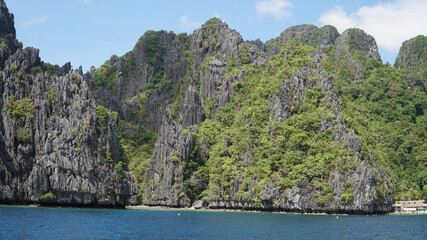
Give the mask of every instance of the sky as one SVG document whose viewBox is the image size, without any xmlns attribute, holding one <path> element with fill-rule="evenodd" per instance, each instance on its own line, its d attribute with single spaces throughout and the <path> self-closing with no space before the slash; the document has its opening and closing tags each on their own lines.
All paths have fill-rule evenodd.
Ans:
<svg viewBox="0 0 427 240">
<path fill-rule="evenodd" d="M 393 64 L 402 42 L 418 35 L 427 35 L 427 0 L 249 0 L 218 0 L 212 1 L 190 0 L 120 0 L 5 0 L 10 12 L 14 14 L 17 37 L 24 45 L 40 49 L 40 55 L 43 61 L 62 66 L 66 62 L 70 61 L 74 69 L 82 65 L 85 72 L 92 66 L 99 67 L 113 55 L 121 56 L 132 50 L 139 38 L 148 30 L 164 30 L 178 33 L 191 33 L 212 17 L 219 17 L 242 35 L 244 40 L 254 40 L 259 38 L 264 42 L 277 36 L 288 27 L 303 24 L 313 24 L 319 27 L 329 24 L 335 26 L 340 33 L 354 27 L 362 29 L 376 39 L 382 60 Z"/>
</svg>

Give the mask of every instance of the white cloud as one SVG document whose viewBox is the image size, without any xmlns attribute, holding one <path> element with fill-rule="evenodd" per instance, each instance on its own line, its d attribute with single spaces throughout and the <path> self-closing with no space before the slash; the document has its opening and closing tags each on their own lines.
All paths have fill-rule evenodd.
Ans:
<svg viewBox="0 0 427 240">
<path fill-rule="evenodd" d="M 191 32 L 192 31 L 196 28 L 200 27 L 203 23 L 203 22 L 196 21 L 191 19 L 184 15 L 180 19 L 179 27 L 183 30 L 187 32 Z"/>
<path fill-rule="evenodd" d="M 335 26 L 341 32 L 349 28 L 355 27 L 363 30 L 375 38 L 380 48 L 384 48 L 387 52 L 397 53 L 403 41 L 407 40 L 420 34 L 427 35 L 427 0 L 395 0 L 390 2 L 381 2 L 372 6 L 364 6 L 360 8 L 355 12 L 347 13 L 343 8 L 338 6 L 331 10 L 322 14 L 318 21 L 322 24 L 329 24 Z"/>
<path fill-rule="evenodd" d="M 34 25 L 40 24 L 48 21 L 49 20 L 49 16 L 45 15 L 44 16 L 32 19 L 24 23 L 24 27 L 26 28 L 30 28 L 31 27 Z"/>
<path fill-rule="evenodd" d="M 83 3 L 88 4 L 92 2 L 92 0 L 82 0 Z"/>
<path fill-rule="evenodd" d="M 290 0 L 263 0 L 265 1 L 261 1 L 257 2 L 255 6 L 258 16 L 261 17 L 265 15 L 272 15 L 275 19 L 279 20 L 285 17 L 289 17 L 291 14 L 288 10 L 289 8 L 293 6 L 289 1 Z"/>
</svg>

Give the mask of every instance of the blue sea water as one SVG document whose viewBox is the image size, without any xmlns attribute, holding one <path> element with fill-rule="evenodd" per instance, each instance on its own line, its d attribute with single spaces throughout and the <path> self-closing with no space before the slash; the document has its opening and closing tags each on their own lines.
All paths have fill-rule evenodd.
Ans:
<svg viewBox="0 0 427 240">
<path fill-rule="evenodd" d="M 312 215 L 267 213 L 204 211 L 160 210 L 106 210 L 74 209 L 56 209 L 0 206 L 0 239 L 427 239 L 427 215 L 396 215 L 374 216 L 354 216 L 340 215 L 338 219 L 336 215 Z"/>
</svg>

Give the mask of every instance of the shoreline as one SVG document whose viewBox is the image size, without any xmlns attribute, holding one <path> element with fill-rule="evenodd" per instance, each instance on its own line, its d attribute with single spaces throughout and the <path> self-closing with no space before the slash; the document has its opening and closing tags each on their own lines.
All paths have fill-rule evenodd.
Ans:
<svg viewBox="0 0 427 240">
<path fill-rule="evenodd" d="M 0 203 L 0 207 L 15 207 L 26 208 L 57 209 L 66 209 L 87 210 L 126 210 L 126 206 L 119 206 L 115 207 L 111 206 L 96 206 L 98 205 L 92 206 L 87 206 L 81 205 L 83 206 L 75 205 L 67 205 L 49 204 L 45 204 L 31 203 L 27 204 L 13 203 Z"/>
<path fill-rule="evenodd" d="M 129 205 L 125 208 L 131 210 L 137 210 L 170 211 L 178 211 L 209 212 L 237 212 L 258 213 L 272 213 L 291 214 L 312 215 L 352 215 L 350 214 L 338 214 L 318 213 L 298 212 L 294 212 L 288 211 L 290 212 L 280 211 L 272 211 L 250 210 L 235 209 L 219 208 L 215 209 L 209 208 L 202 208 L 198 209 L 194 208 L 179 208 L 163 206 L 157 206 L 139 205 L 133 206 Z"/>
<path fill-rule="evenodd" d="M 184 207 L 185 208 L 179 208 L 163 206 L 134 205 L 127 205 L 123 207 L 113 207 L 91 206 L 80 206 L 54 205 L 30 204 L 16 204 L 0 203 L 0 207 L 20 207 L 24 208 L 59 209 L 89 210 L 139 210 L 162 211 L 174 211 L 178 212 L 182 211 L 201 212 L 236 212 L 259 213 L 266 213 L 287 214 L 310 215 L 319 215 L 352 216 L 359 216 L 363 215 L 368 216 L 393 215 L 427 215 L 427 213 L 419 213 L 413 212 L 409 213 L 395 212 L 376 214 L 354 214 L 344 213 L 308 212 L 286 211 L 269 211 L 253 210 L 231 209 L 224 209 L 220 208 L 216 209 L 206 208 L 200 208 L 200 209 Z"/>
<path fill-rule="evenodd" d="M 314 212 L 292 211 L 277 211 L 271 210 L 273 211 L 253 210 L 232 209 L 224 208 L 214 208 L 216 209 L 208 208 L 203 208 L 197 209 L 193 207 L 189 208 L 188 207 L 180 208 L 171 207 L 163 206 L 159 206 L 137 205 L 133 206 L 128 204 L 125 209 L 134 210 L 148 210 L 157 211 L 155 210 L 162 211 L 193 211 L 198 212 L 196 211 L 209 212 L 237 212 L 260 213 L 270 213 L 287 214 L 310 215 L 324 215 L 347 216 L 371 216 L 388 215 L 393 213 L 383 213 L 363 214 L 357 213 L 353 214 L 349 213 L 336 213 L 330 212 L 332 213 L 322 212 Z"/>
</svg>

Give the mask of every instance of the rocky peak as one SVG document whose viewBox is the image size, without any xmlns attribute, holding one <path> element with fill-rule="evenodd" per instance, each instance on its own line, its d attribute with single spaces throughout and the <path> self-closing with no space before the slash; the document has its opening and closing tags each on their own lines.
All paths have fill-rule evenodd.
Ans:
<svg viewBox="0 0 427 240">
<path fill-rule="evenodd" d="M 6 62 L 6 66 L 7 65 L 12 68 L 17 68 L 12 70 L 17 71 L 26 72 L 28 71 L 34 66 L 40 63 L 39 50 L 31 47 L 28 47 L 24 49 L 18 49 L 15 54 L 10 57 Z"/>
<path fill-rule="evenodd" d="M 427 37 L 422 35 L 418 35 L 417 37 L 411 39 L 404 42 L 401 47 L 397 58 L 395 62 L 395 67 L 401 68 L 410 69 L 416 72 L 425 79 L 427 79 L 427 72 L 425 71 L 427 63 Z"/>
<path fill-rule="evenodd" d="M 203 62 L 205 56 L 212 56 L 216 54 L 219 54 L 221 58 L 225 59 L 230 58 L 237 59 L 239 52 L 239 47 L 244 43 L 243 39 L 239 33 L 235 30 L 230 28 L 225 22 L 218 18 L 213 18 L 209 20 L 198 29 L 193 32 L 192 47 L 195 57 L 195 62 L 199 63 Z"/>
<path fill-rule="evenodd" d="M 366 33 L 361 29 L 351 28 L 344 31 L 342 35 L 336 40 L 341 45 L 346 45 L 346 50 L 356 50 L 360 52 L 364 56 L 369 59 L 370 58 L 379 59 L 380 57 L 375 39 L 370 35 Z"/>
<path fill-rule="evenodd" d="M 19 48 L 22 48 L 22 44 L 18 42 L 15 38 L 16 34 L 14 24 L 14 18 L 13 14 L 9 13 L 8 9 L 4 1 L 0 0 L 0 68 L 3 68 L 6 60 Z"/>
<path fill-rule="evenodd" d="M 10 34 L 15 38 L 16 34 L 15 28 L 14 25 L 14 18 L 13 14 L 9 13 L 8 9 L 4 1 L 2 0 L 0 0 L 0 37 L 3 38 Z"/>
<path fill-rule="evenodd" d="M 159 31 L 150 31 L 145 32 L 143 36 L 140 37 L 133 50 L 133 54 L 137 55 L 138 61 L 144 61 L 153 65 L 160 64 L 163 60 L 164 55 L 166 46 L 172 42 L 175 38 L 175 34 L 173 32 Z M 116 55 L 116 61 L 118 58 Z"/>
<path fill-rule="evenodd" d="M 287 29 L 281 34 L 280 38 L 283 43 L 285 43 L 290 40 L 294 40 L 301 41 L 310 45 L 318 47 L 327 46 L 333 45 L 336 39 L 338 38 L 339 34 L 335 27 L 329 25 L 319 28 L 314 25 L 302 24 L 304 25 L 299 25 L 291 27 Z"/>
<path fill-rule="evenodd" d="M 262 42 L 258 37 L 258 39 L 250 41 L 246 41 L 247 44 L 251 44 L 256 46 L 257 47 L 262 51 L 265 52 L 266 50 L 266 46 L 264 42 Z"/>
<path fill-rule="evenodd" d="M 318 28 L 317 26 L 308 24 L 299 25 L 290 27 L 281 33 L 279 37 L 270 40 L 266 42 L 267 53 L 268 57 L 279 53 L 281 46 L 287 42 L 293 40 L 307 44 L 321 49 L 325 49 L 334 44 L 336 39 L 339 37 L 339 33 L 335 27 L 328 25 Z"/>
<path fill-rule="evenodd" d="M 365 67 L 360 61 L 358 56 L 363 57 L 367 59 L 375 59 L 379 60 L 380 56 L 378 52 L 378 48 L 375 40 L 372 36 L 367 34 L 361 29 L 352 28 L 345 31 L 343 33 L 335 42 L 335 68 L 337 71 L 345 70 L 343 71 L 350 70 L 354 75 L 354 77 L 349 77 L 352 79 L 347 79 L 347 81 L 359 80 L 363 79 L 364 75 Z"/>
</svg>

